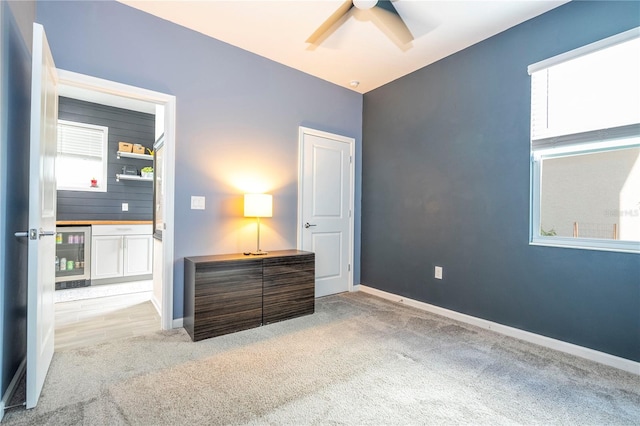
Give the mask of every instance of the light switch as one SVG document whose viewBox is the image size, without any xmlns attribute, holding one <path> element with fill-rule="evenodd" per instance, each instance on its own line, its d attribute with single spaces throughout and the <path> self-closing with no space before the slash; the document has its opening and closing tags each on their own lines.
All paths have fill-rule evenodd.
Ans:
<svg viewBox="0 0 640 426">
<path fill-rule="evenodd" d="M 128 211 L 129 209 L 128 203 L 122 203 L 122 211 Z"/>
<path fill-rule="evenodd" d="M 437 279 L 443 279 L 443 267 L 439 266 L 435 266 L 434 277 Z"/>
<path fill-rule="evenodd" d="M 191 209 L 194 210 L 205 210 L 205 197 L 203 196 L 191 196 Z"/>
</svg>

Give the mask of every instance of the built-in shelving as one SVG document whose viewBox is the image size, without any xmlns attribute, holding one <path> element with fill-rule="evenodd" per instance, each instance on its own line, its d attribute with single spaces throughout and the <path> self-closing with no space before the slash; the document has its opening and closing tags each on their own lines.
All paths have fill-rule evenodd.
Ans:
<svg viewBox="0 0 640 426">
<path fill-rule="evenodd" d="M 116 174 L 116 179 L 117 181 L 124 180 L 145 181 L 152 182 L 154 178 L 148 177 L 143 177 L 136 175 Z"/>
<path fill-rule="evenodd" d="M 144 160 L 153 161 L 153 157 L 152 155 L 144 154 L 140 154 L 128 152 L 125 152 L 117 151 L 117 157 L 118 159 L 122 157 L 129 158 L 139 159 Z"/>
</svg>

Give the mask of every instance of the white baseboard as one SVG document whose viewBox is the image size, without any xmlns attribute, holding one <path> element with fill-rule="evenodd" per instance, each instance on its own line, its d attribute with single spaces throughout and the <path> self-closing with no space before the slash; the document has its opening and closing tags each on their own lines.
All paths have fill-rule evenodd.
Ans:
<svg viewBox="0 0 640 426">
<path fill-rule="evenodd" d="M 172 328 L 182 328 L 183 326 L 183 318 L 176 318 L 178 319 L 173 319 L 172 326 Z"/>
<path fill-rule="evenodd" d="M 530 332 L 461 313 L 383 291 L 360 284 L 354 287 L 354 291 L 360 291 L 389 300 L 462 322 L 545 347 L 573 355 L 635 374 L 640 376 L 640 363 L 588 348 L 544 336 Z"/>
<path fill-rule="evenodd" d="M 154 307 L 159 315 L 162 316 L 162 311 L 159 303 L 156 298 L 154 294 L 152 294 L 151 299 L 150 299 Z"/>
<path fill-rule="evenodd" d="M 1 422 L 4 415 L 5 408 L 8 404 L 10 399 L 13 395 L 19 383 L 20 379 L 25 372 L 26 366 L 26 356 L 22 361 L 12 379 L 8 386 L 6 391 L 3 396 L 0 402 L 0 420 Z"/>
</svg>

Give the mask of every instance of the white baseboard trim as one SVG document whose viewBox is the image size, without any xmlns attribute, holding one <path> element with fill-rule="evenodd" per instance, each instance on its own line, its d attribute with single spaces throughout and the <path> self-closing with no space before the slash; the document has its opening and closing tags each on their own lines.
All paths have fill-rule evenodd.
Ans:
<svg viewBox="0 0 640 426">
<path fill-rule="evenodd" d="M 183 318 L 176 318 L 178 319 L 173 319 L 172 326 L 172 328 L 182 328 L 183 326 Z"/>
<path fill-rule="evenodd" d="M 583 358 L 635 374 L 640 376 L 640 363 L 595 350 L 508 326 L 436 306 L 369 287 L 360 284 L 354 287 L 354 291 L 361 291 L 385 299 L 449 318 L 518 339 Z"/>
<path fill-rule="evenodd" d="M 10 399 L 13 395 L 16 389 L 23 374 L 25 374 L 26 364 L 26 356 L 20 364 L 17 370 L 8 386 L 6 391 L 3 396 L 0 402 L 0 420 L 1 422 L 4 415 L 5 408 L 8 404 Z"/>
<path fill-rule="evenodd" d="M 155 296 L 155 295 L 152 294 L 151 299 L 150 299 L 154 307 L 159 315 L 162 316 L 162 311 L 160 305 Z"/>
</svg>

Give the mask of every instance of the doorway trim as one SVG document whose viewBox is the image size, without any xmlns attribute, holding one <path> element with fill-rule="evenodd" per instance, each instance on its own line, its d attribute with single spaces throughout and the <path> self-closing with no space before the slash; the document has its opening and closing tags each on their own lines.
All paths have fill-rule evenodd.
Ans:
<svg viewBox="0 0 640 426">
<path fill-rule="evenodd" d="M 118 96 L 164 106 L 165 112 L 164 124 L 166 165 L 165 173 L 166 187 L 165 228 L 163 232 L 162 295 L 161 329 L 166 330 L 174 328 L 173 313 L 173 276 L 174 242 L 174 209 L 175 179 L 175 151 L 176 97 L 171 95 L 82 74 L 66 70 L 58 69 L 59 85 L 65 85 Z"/>
<path fill-rule="evenodd" d="M 350 161 L 349 168 L 350 177 L 349 200 L 349 209 L 350 213 L 349 222 L 349 252 L 348 254 L 350 267 L 348 273 L 348 291 L 353 293 L 354 259 L 354 242 L 355 226 L 354 221 L 355 213 L 354 209 L 355 199 L 355 139 L 350 137 L 335 134 L 310 128 L 299 126 L 298 149 L 298 186 L 297 209 L 297 246 L 298 250 L 302 250 L 302 244 L 303 224 L 304 220 L 303 213 L 304 163 L 304 135 L 310 135 L 330 139 L 349 144 Z"/>
</svg>

